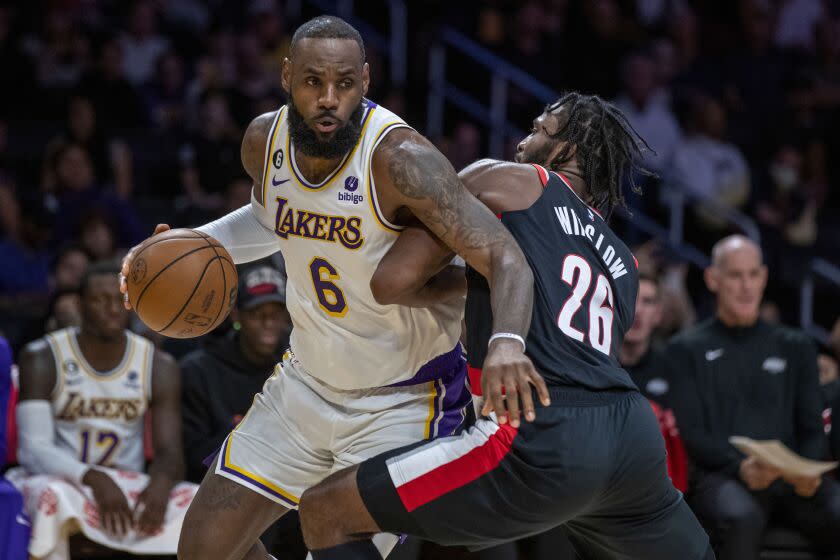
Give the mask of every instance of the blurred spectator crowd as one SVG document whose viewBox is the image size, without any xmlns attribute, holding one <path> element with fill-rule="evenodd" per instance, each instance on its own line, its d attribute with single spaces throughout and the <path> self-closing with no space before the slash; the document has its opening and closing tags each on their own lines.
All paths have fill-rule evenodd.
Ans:
<svg viewBox="0 0 840 560">
<path fill-rule="evenodd" d="M 80 284 L 89 263 L 118 258 L 162 221 L 178 227 L 196 226 L 249 202 L 251 184 L 239 161 L 239 143 L 249 120 L 284 103 L 278 73 L 295 26 L 281 0 L 56 0 L 0 3 L 0 275 L 0 333 L 8 339 L 15 359 L 25 344 L 62 328 L 82 325 Z M 816 255 L 840 265 L 840 157 L 840 87 L 840 0 L 471 0 L 455 2 L 407 0 L 409 24 L 407 83 L 396 86 L 388 79 L 387 53 L 367 44 L 372 77 L 369 95 L 423 131 L 428 87 L 427 53 L 441 25 L 449 25 L 556 90 L 581 90 L 615 101 L 652 149 L 645 164 L 656 176 L 644 178 L 645 196 L 628 194 L 630 208 L 667 224 L 669 199 L 677 193 L 690 199 L 684 239 L 708 255 L 714 243 L 734 230 L 725 213 L 739 211 L 758 224 L 764 259 L 770 272 L 760 313 L 767 325 L 795 324 L 799 317 L 798 288 L 808 261 Z M 248 309 L 247 281 L 240 289 L 242 308 L 207 341 L 160 340 L 133 323 L 133 327 L 180 360 L 187 479 L 198 482 L 203 474 L 201 460 L 239 420 L 288 339 L 288 323 L 281 296 Z M 651 239 L 619 216 L 614 225 L 633 247 L 643 273 L 635 323 L 620 358 L 657 409 L 666 440 L 686 457 L 670 476 L 688 489 L 696 448 L 682 449 L 671 408 L 667 341 L 719 310 L 720 303 L 699 268 L 687 265 L 661 240 Z M 817 291 L 816 320 L 835 327 L 830 343 L 818 346 L 820 405 L 830 434 L 830 410 L 840 395 L 840 300 L 835 291 Z M 458 169 L 487 154 L 488 126 L 448 107 L 444 136 L 432 139 Z M 486 101 L 490 87 L 488 70 L 466 60 L 452 60 L 458 86 Z M 534 100 L 514 85 L 509 94 L 509 118 L 526 131 L 546 100 Z M 361 19 L 387 29 L 387 16 L 379 2 L 356 2 Z M 522 558 L 538 558 L 539 543 L 525 545 Z M 835 459 L 840 451 L 840 429 L 829 439 Z M 295 534 L 294 527 L 278 530 L 277 543 Z M 248 343 L 270 330 L 270 344 Z M 282 261 L 263 264 L 282 276 Z M 261 276 L 283 288 L 282 281 L 264 270 Z M 235 392 L 235 403 L 213 400 Z M 299 541 L 277 546 L 294 551 Z"/>
<path fill-rule="evenodd" d="M 816 255 L 839 263 L 837 247 L 840 242 L 840 160 L 830 155 L 840 152 L 840 5 L 836 0 L 591 0 L 530 0 L 522 2 L 475 1 L 438 12 L 439 21 L 457 28 L 495 54 L 525 70 L 555 91 L 574 90 L 595 93 L 616 102 L 652 149 L 645 164 L 657 177 L 644 179 L 644 196 L 627 193 L 630 207 L 668 225 L 668 205 L 675 195 L 688 197 L 683 236 L 707 255 L 714 241 L 735 228 L 723 217 L 734 210 L 756 222 L 768 262 L 774 270 L 767 293 L 769 311 L 792 323 L 799 320 L 798 289 L 809 260 Z M 448 116 L 449 129 L 442 144 L 457 168 L 485 152 L 486 124 L 468 120 L 453 110 Z M 450 56 L 448 79 L 480 100 L 489 100 L 490 82 L 486 69 Z M 540 105 L 514 83 L 508 95 L 510 118 L 526 131 Z M 836 299 L 828 292 L 815 316 L 830 325 L 840 311 Z M 711 302 L 702 296 L 702 280 L 697 272 L 688 278 L 694 304 L 707 313 Z M 624 239 L 631 243 L 645 242 L 645 236 L 628 224 Z M 510 138 L 508 155 L 518 140 Z M 664 256 L 665 261 L 677 261 L 673 254 Z"/>
<path fill-rule="evenodd" d="M 370 41 L 367 49 L 372 71 L 370 96 L 423 130 L 428 89 L 427 52 L 442 24 L 454 27 L 491 52 L 521 68 L 555 90 L 581 90 L 614 100 L 652 148 L 646 165 L 658 176 L 645 179 L 645 196 L 630 195 L 630 207 L 667 224 L 667 205 L 676 192 L 691 199 L 683 237 L 706 253 L 714 241 L 733 227 L 720 216 L 738 209 L 757 222 L 766 256 L 775 271 L 768 287 L 768 311 L 790 322 L 799 318 L 796 293 L 809 259 L 816 255 L 836 260 L 840 233 L 839 160 L 829 155 L 840 151 L 840 3 L 836 0 L 592 0 L 472 0 L 455 4 L 435 0 L 408 4 L 407 83 L 397 86 L 389 80 L 388 53 Z M 0 309 L 8 310 L 2 322 L 17 349 L 27 334 L 20 327 L 47 314 L 52 296 L 61 293 L 84 254 L 95 259 L 117 256 L 161 222 L 194 226 L 248 202 L 250 185 L 239 161 L 239 140 L 249 120 L 284 103 L 278 72 L 295 26 L 282 0 L 179 0 L 167 1 L 47 0 L 0 4 L 0 65 L 6 86 L 0 90 L 0 256 Z M 433 139 L 459 168 L 487 153 L 488 124 L 471 120 L 449 105 L 444 136 Z M 487 101 L 490 89 L 488 69 L 469 60 L 452 59 L 447 73 L 457 86 Z M 525 131 L 544 100 L 534 100 L 514 84 L 509 94 L 509 117 Z M 387 35 L 387 11 L 375 1 L 355 6 L 361 18 Z M 692 304 L 709 311 L 697 270 L 687 278 Z M 816 309 L 817 321 L 828 325 L 840 312 L 837 301 Z M 634 245 L 648 239 L 628 224 L 625 238 Z M 674 254 L 657 251 L 661 264 L 673 270 Z M 508 156 L 518 139 L 510 137 Z"/>
</svg>

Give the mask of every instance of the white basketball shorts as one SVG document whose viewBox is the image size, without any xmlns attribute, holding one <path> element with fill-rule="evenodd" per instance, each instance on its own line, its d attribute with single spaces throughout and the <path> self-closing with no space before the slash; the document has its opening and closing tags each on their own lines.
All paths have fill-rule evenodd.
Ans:
<svg viewBox="0 0 840 560">
<path fill-rule="evenodd" d="M 302 492 L 332 473 L 384 452 L 423 440 L 452 435 L 461 426 L 471 399 L 467 384 L 466 362 L 459 344 L 450 352 L 434 358 L 410 380 L 386 387 L 358 390 L 343 390 L 331 387 L 309 374 L 291 352 L 287 353 L 254 401 L 246 416 L 224 441 L 218 459 L 215 472 L 289 508 L 296 508 Z"/>
</svg>

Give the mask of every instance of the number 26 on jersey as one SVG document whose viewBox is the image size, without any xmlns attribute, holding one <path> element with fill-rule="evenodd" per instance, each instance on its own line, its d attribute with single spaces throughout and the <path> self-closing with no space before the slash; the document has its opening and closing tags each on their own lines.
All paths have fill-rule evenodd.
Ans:
<svg viewBox="0 0 840 560">
<path fill-rule="evenodd" d="M 594 349 L 609 355 L 611 349 L 614 299 L 611 286 L 608 280 L 602 273 L 596 277 L 594 289 L 589 297 L 587 318 L 589 323 L 586 333 L 573 326 L 572 321 L 583 305 L 592 283 L 592 270 L 588 262 L 579 255 L 569 254 L 564 259 L 561 276 L 562 280 L 572 288 L 572 292 L 560 310 L 557 321 L 558 326 L 565 335 L 580 342 L 588 342 Z"/>
</svg>

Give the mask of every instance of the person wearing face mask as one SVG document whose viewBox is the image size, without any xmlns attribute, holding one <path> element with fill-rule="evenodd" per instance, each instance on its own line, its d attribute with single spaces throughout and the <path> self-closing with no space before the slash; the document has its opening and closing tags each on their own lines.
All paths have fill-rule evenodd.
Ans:
<svg viewBox="0 0 840 560">
<path fill-rule="evenodd" d="M 714 246 L 711 265 L 705 272 L 706 285 L 717 298 L 716 316 L 677 336 L 666 349 L 671 385 L 671 401 L 688 453 L 697 468 L 688 501 L 700 519 L 704 519 L 720 547 L 717 551 L 719 559 L 757 560 L 764 531 L 770 519 L 801 531 L 819 548 L 835 552 L 840 549 L 836 535 L 840 527 L 840 486 L 832 477 L 786 477 L 773 467 L 743 455 L 727 441 L 730 436 L 739 435 L 761 440 L 777 439 L 804 458 L 823 460 L 828 451 L 822 417 L 823 403 L 819 387 L 816 345 L 801 331 L 759 320 L 759 311 L 768 276 L 760 248 L 749 239 L 736 235 L 724 238 Z"/>
<path fill-rule="evenodd" d="M 817 234 L 817 224 L 816 220 L 818 207 L 817 201 L 809 195 L 807 187 L 803 185 L 803 153 L 793 146 L 782 146 L 768 168 L 769 179 L 771 186 L 767 199 L 759 202 L 756 207 L 756 215 L 760 223 L 767 228 L 778 231 L 770 236 L 780 235 L 789 244 L 799 247 L 811 246 L 815 241 Z"/>
</svg>

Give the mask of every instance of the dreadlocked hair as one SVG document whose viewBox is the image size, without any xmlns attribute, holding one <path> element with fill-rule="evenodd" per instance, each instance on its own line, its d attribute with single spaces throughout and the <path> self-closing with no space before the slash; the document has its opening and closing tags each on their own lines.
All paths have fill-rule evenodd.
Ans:
<svg viewBox="0 0 840 560">
<path fill-rule="evenodd" d="M 625 201 L 622 192 L 622 180 L 627 176 L 634 193 L 642 193 L 635 180 L 637 174 L 650 177 L 655 175 L 639 165 L 642 153 L 646 151 L 653 152 L 649 145 L 635 130 L 621 111 L 612 104 L 595 95 L 588 95 L 572 92 L 565 95 L 545 109 L 546 113 L 557 115 L 558 110 L 564 109 L 565 119 L 560 129 L 553 137 L 566 143 L 548 167 L 557 171 L 572 158 L 576 159 L 591 197 L 591 203 L 606 219 L 616 207 L 625 207 Z"/>
</svg>

